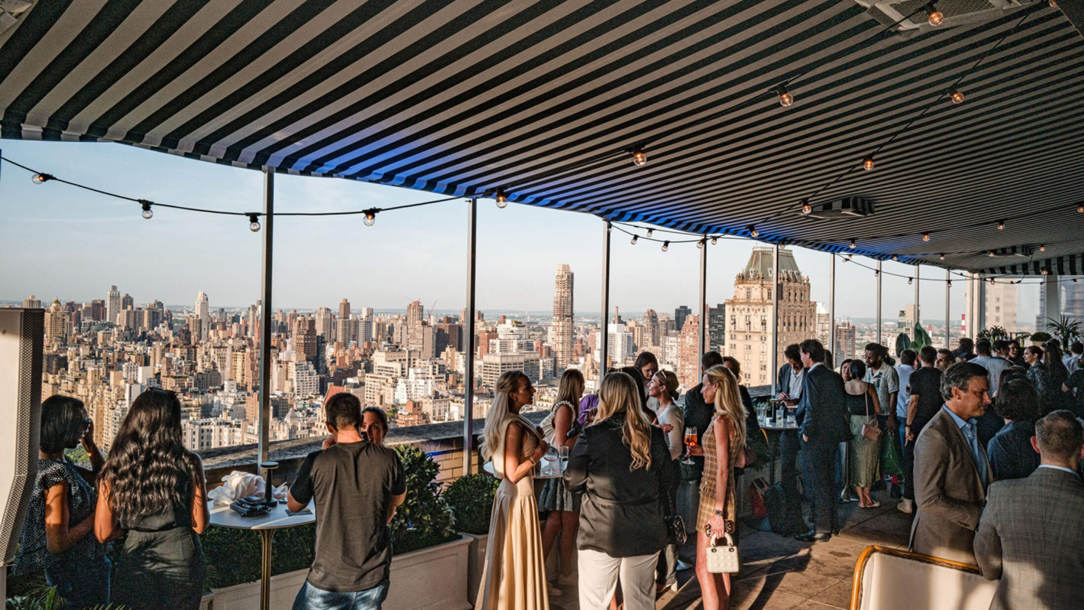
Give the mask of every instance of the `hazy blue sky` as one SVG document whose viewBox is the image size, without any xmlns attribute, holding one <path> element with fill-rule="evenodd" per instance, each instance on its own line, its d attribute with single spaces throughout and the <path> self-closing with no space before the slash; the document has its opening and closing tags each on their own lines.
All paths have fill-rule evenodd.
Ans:
<svg viewBox="0 0 1084 610">
<path fill-rule="evenodd" d="M 192 304 L 199 290 L 207 291 L 212 306 L 242 306 L 256 301 L 260 290 L 261 234 L 249 232 L 247 219 L 157 209 L 152 220 L 141 219 L 139 206 L 56 183 L 33 185 L 29 174 L 5 163 L 0 174 L 0 300 L 20 300 L 33 293 L 40 298 L 82 301 L 105 297 L 111 283 L 140 304 L 156 299 L 168 304 Z M 379 215 L 373 228 L 364 226 L 361 217 L 277 218 L 274 266 L 274 307 L 295 308 L 335 307 L 344 296 L 356 307 L 402 308 L 413 298 L 441 309 L 461 309 L 465 301 L 466 203 L 456 201 Z M 554 271 L 559 263 L 569 263 L 575 273 L 575 307 L 578 312 L 598 312 L 600 299 L 602 221 L 592 216 L 512 204 L 502 211 L 490 200 L 479 201 L 478 306 L 486 310 L 547 310 L 552 307 Z M 116 144 L 4 141 L 0 141 L 4 156 L 44 172 L 106 190 L 159 202 L 236 211 L 262 210 L 262 175 L 256 171 L 222 166 Z M 630 245 L 628 235 L 613 232 L 610 302 L 631 313 L 653 308 L 661 312 L 697 301 L 699 258 L 695 244 L 673 244 L 665 254 L 655 242 Z M 424 192 L 337 179 L 275 175 L 277 211 L 329 211 L 383 207 L 439 198 Z M 722 240 L 709 251 L 709 303 L 721 302 L 732 296 L 734 276 L 747 260 L 754 242 Z M 875 317 L 874 274 L 853 264 L 837 265 L 838 316 Z M 801 269 L 811 277 L 814 300 L 828 303 L 830 255 L 799 249 L 794 253 Z M 890 320 L 914 295 L 905 278 L 884 277 L 884 315 Z M 925 320 L 944 319 L 944 282 L 922 282 L 921 301 Z M 1020 321 L 1033 322 L 1038 302 L 1038 288 L 1021 286 Z M 952 289 L 952 317 L 958 321 L 964 307 L 962 281 Z M 911 274 L 914 268 L 886 262 L 884 271 Z M 923 267 L 921 274 L 943 279 L 944 270 Z"/>
</svg>

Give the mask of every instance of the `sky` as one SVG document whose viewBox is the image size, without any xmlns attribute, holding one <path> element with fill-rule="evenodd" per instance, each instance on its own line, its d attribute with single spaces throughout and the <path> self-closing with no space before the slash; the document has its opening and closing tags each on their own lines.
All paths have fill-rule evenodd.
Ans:
<svg viewBox="0 0 1084 610">
<path fill-rule="evenodd" d="M 193 213 L 157 208 L 151 220 L 142 219 L 140 206 L 54 182 L 33 184 L 30 174 L 5 162 L 0 168 L 0 300 L 19 301 L 32 294 L 44 301 L 104 299 L 112 284 L 139 304 L 157 299 L 168 305 L 192 305 L 199 290 L 207 292 L 212 307 L 243 307 L 259 299 L 263 234 L 249 231 L 247 218 Z M 467 205 L 463 199 L 445 203 L 379 214 L 373 227 L 365 227 L 361 217 L 276 217 L 273 266 L 273 307 L 307 309 L 325 306 L 335 309 L 344 297 L 357 309 L 398 310 L 419 298 L 427 309 L 458 310 L 466 303 Z M 515 204 L 499 210 L 491 199 L 478 202 L 477 308 L 487 311 L 549 311 L 552 307 L 555 269 L 567 262 L 575 274 L 575 309 L 578 314 L 597 313 L 600 307 L 603 221 L 591 215 Z M 258 171 L 218 165 L 118 144 L 2 140 L 0 145 L 4 158 L 94 188 L 158 202 L 240 212 L 263 210 L 263 175 Z M 662 313 L 681 305 L 694 306 L 698 299 L 699 253 L 694 243 L 672 244 L 667 251 L 643 239 L 631 246 L 629 236 L 616 230 L 611 235 L 611 304 L 630 314 L 652 308 Z M 344 211 L 422 202 L 442 198 L 422 191 L 330 178 L 278 175 L 274 175 L 276 211 Z M 875 318 L 876 285 L 870 259 L 856 257 L 853 263 L 837 263 L 837 317 Z M 732 296 L 734 277 L 748 259 L 755 242 L 739 238 L 709 246 L 707 302 L 721 303 Z M 914 287 L 892 273 L 914 276 L 914 267 L 884 262 L 883 316 L 892 320 L 914 297 Z M 811 282 L 813 300 L 828 304 L 831 255 L 797 248 L 794 257 Z M 925 320 L 944 320 L 945 282 L 920 282 L 920 302 Z M 1018 320 L 1031 323 L 1037 314 L 1039 293 L 1035 286 L 1020 286 Z M 958 321 L 965 307 L 962 282 L 955 282 L 951 294 L 951 317 Z M 919 275 L 944 280 L 944 270 L 923 266 Z"/>
</svg>

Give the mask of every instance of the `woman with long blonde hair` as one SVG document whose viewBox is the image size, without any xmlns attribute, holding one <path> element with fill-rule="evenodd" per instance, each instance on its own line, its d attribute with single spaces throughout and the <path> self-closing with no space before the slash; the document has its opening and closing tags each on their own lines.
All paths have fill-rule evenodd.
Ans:
<svg viewBox="0 0 1084 610">
<path fill-rule="evenodd" d="M 494 471 L 501 481 L 494 500 L 486 552 L 486 563 L 475 608 L 482 610 L 548 610 L 544 559 L 533 479 L 534 468 L 549 447 L 531 423 L 520 415 L 521 408 L 534 402 L 535 390 L 527 376 L 519 371 L 510 371 L 501 375 L 495 386 L 495 397 L 486 418 L 482 451 L 485 459 L 492 459 Z"/>
<path fill-rule="evenodd" d="M 593 423 L 583 431 L 572 452 L 563 478 L 569 492 L 583 493 L 577 542 L 579 569 L 579 607 L 583 610 L 606 610 L 614 596 L 619 575 L 626 610 L 653 610 L 655 606 L 655 571 L 659 552 L 668 541 L 660 499 L 678 477 L 661 429 L 651 426 L 642 409 L 639 392 L 634 379 L 623 371 L 607 374 L 600 385 L 598 413 Z"/>
<path fill-rule="evenodd" d="M 546 482 L 539 499 L 539 509 L 548 514 L 542 532 L 543 547 L 547 557 L 559 534 L 560 559 L 558 584 L 576 585 L 572 571 L 572 555 L 575 545 L 575 539 L 578 528 L 581 495 L 569 492 L 560 479 L 551 479 Z M 561 376 L 556 399 L 550 413 L 540 424 L 544 440 L 556 449 L 567 448 L 570 454 L 582 429 L 577 421 L 579 406 L 585 387 L 584 376 L 578 369 L 567 369 Z"/>
<path fill-rule="evenodd" d="M 703 437 L 703 449 L 705 463 L 700 490 L 700 503 L 697 521 L 697 543 L 695 572 L 700 585 L 704 610 L 717 610 L 728 606 L 731 587 L 729 574 L 708 573 L 706 553 L 713 536 L 721 537 L 726 533 L 735 534 L 737 514 L 735 500 L 734 468 L 745 466 L 746 412 L 741 399 L 736 376 L 722 364 L 710 368 L 704 373 L 702 391 L 705 402 L 714 405 L 714 415 Z"/>
</svg>

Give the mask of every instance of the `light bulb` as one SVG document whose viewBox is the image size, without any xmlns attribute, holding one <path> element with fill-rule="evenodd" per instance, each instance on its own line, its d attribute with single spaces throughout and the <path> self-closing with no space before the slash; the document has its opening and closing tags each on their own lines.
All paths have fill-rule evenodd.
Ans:
<svg viewBox="0 0 1084 610">
<path fill-rule="evenodd" d="M 375 221 L 376 209 L 364 210 L 364 224 L 367 226 L 373 226 Z"/>
<path fill-rule="evenodd" d="M 998 226 L 998 230 L 1004 230 L 1005 226 L 1005 220 L 1000 220 Z"/>
<path fill-rule="evenodd" d="M 648 238 L 652 237 L 653 231 L 652 229 L 648 229 L 646 235 Z"/>
<path fill-rule="evenodd" d="M 646 165 L 647 161 L 647 157 L 645 153 L 640 149 L 636 149 L 633 153 L 633 160 L 635 165 L 639 167 Z"/>
<path fill-rule="evenodd" d="M 142 217 L 148 220 L 153 217 L 153 212 L 151 208 L 151 204 L 147 202 L 142 202 Z"/>
<path fill-rule="evenodd" d="M 951 281 L 946 281 L 946 286 L 947 288 L 951 288 L 952 284 Z"/>
<path fill-rule="evenodd" d="M 925 242 L 929 242 L 930 240 L 930 236 L 928 233 L 924 233 L 922 236 L 923 241 Z"/>
<path fill-rule="evenodd" d="M 36 173 L 32 178 L 32 182 L 35 184 L 41 184 L 55 178 L 51 175 L 46 173 Z"/>
<path fill-rule="evenodd" d="M 940 260 L 945 260 L 945 255 L 943 253 L 939 255 Z"/>
<path fill-rule="evenodd" d="M 961 104 L 964 100 L 964 94 L 959 91 L 952 92 L 950 97 L 952 102 L 955 104 Z"/>
<path fill-rule="evenodd" d="M 893 261 L 898 261 L 899 258 L 898 255 L 893 255 L 892 258 Z"/>
<path fill-rule="evenodd" d="M 908 278 L 908 285 L 912 285 L 913 283 L 913 278 Z"/>
<path fill-rule="evenodd" d="M 849 248 L 851 249 L 855 249 L 856 247 L 856 241 L 857 240 L 853 239 L 850 241 Z"/>
<path fill-rule="evenodd" d="M 1048 0 L 1048 3 L 1050 7 L 1057 7 L 1057 5 L 1056 0 Z"/>
<path fill-rule="evenodd" d="M 705 240 L 701 240 L 697 242 L 697 247 L 698 249 L 702 249 L 704 246 Z"/>
<path fill-rule="evenodd" d="M 801 210 L 803 214 L 807 215 L 811 213 L 812 209 L 808 199 L 802 199 L 802 205 Z"/>
<path fill-rule="evenodd" d="M 748 229 L 750 236 L 755 239 L 759 237 L 759 231 L 752 225 L 751 225 L 746 229 Z"/>
<path fill-rule="evenodd" d="M 1041 272 L 1043 275 L 1047 275 L 1048 274 L 1048 270 L 1044 268 L 1044 269 L 1041 270 Z"/>
<path fill-rule="evenodd" d="M 503 209 L 507 206 L 508 202 L 507 196 L 503 190 L 504 189 L 498 189 L 495 196 L 496 202 L 497 207 Z"/>
<path fill-rule="evenodd" d="M 249 214 L 248 217 L 250 221 L 249 229 L 253 232 L 260 232 L 261 226 L 258 220 L 258 214 Z"/>
<path fill-rule="evenodd" d="M 990 277 L 989 282 L 991 285 L 995 284 L 995 279 Z"/>
<path fill-rule="evenodd" d="M 711 240 L 711 244 L 716 246 L 718 239 L 717 237 L 712 237 Z"/>
<path fill-rule="evenodd" d="M 636 244 L 638 240 L 638 236 L 634 235 L 633 236 L 630 243 L 632 244 L 630 245 L 636 245 Z"/>
<path fill-rule="evenodd" d="M 1045 245 L 1041 245 L 1039 249 L 1041 253 L 1042 252 L 1046 252 L 1044 251 L 1046 250 Z"/>
<path fill-rule="evenodd" d="M 669 243 L 671 242 L 667 241 L 664 241 L 664 242 L 661 249 L 664 253 L 665 252 L 668 250 Z"/>
<path fill-rule="evenodd" d="M 879 277 L 880 271 L 875 271 L 875 277 Z"/>
<path fill-rule="evenodd" d="M 1073 280 L 1072 280 L 1074 284 L 1078 283 L 1078 280 L 1074 278 Z"/>
<path fill-rule="evenodd" d="M 1084 213 L 1084 204 L 1079 204 L 1077 207 L 1077 212 L 1080 213 Z"/>
<path fill-rule="evenodd" d="M 866 171 L 871 171 L 874 167 L 874 161 L 872 156 L 865 158 L 863 162 L 863 166 Z"/>
<path fill-rule="evenodd" d="M 995 252 L 994 250 L 990 250 L 988 254 L 989 257 L 995 257 Z"/>
<path fill-rule="evenodd" d="M 783 107 L 788 107 L 793 104 L 794 98 L 788 91 L 785 84 L 781 84 L 776 88 L 775 92 L 779 95 L 779 99 L 780 103 Z"/>
<path fill-rule="evenodd" d="M 936 7 L 934 3 L 930 2 L 927 6 L 928 16 L 928 23 L 932 26 L 938 26 L 943 22 L 944 16 Z"/>
</svg>

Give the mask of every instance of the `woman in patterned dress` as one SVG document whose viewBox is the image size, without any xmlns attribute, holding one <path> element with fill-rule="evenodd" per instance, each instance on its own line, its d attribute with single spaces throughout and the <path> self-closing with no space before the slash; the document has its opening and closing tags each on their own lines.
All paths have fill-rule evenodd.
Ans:
<svg viewBox="0 0 1084 610">
<path fill-rule="evenodd" d="M 734 467 L 744 467 L 745 463 L 746 412 L 741 400 L 736 377 L 724 365 L 710 367 L 704 374 L 702 391 L 705 402 L 714 405 L 715 413 L 703 438 L 703 451 L 705 463 L 700 490 L 700 502 L 697 521 L 697 546 L 695 572 L 700 585 L 704 610 L 717 610 L 728 606 L 731 587 L 729 574 L 708 573 L 706 552 L 713 536 L 722 537 L 724 532 L 733 534 L 736 529 L 736 515 Z"/>
<path fill-rule="evenodd" d="M 539 499 L 539 510 L 547 514 L 542 533 L 543 548 L 547 557 L 559 535 L 559 547 L 560 559 L 558 584 L 574 586 L 578 583 L 572 571 L 572 556 L 575 546 L 579 518 L 581 495 L 568 492 L 560 478 L 547 480 Z M 570 454 L 582 429 L 577 421 L 579 405 L 585 386 L 583 374 L 578 369 L 568 369 L 561 376 L 556 401 L 550 413 L 540 424 L 544 440 L 557 450 L 565 446 Z M 559 589 L 550 589 L 554 595 L 560 595 Z"/>
</svg>

